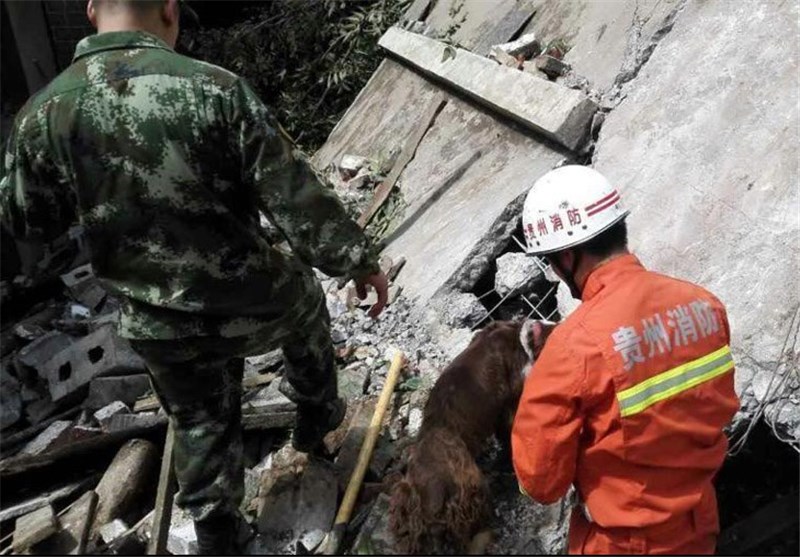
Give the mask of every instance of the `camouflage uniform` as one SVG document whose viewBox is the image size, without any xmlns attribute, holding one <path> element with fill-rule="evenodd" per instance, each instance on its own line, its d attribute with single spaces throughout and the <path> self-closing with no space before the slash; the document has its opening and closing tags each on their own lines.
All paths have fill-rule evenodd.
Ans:
<svg viewBox="0 0 800 557">
<path fill-rule="evenodd" d="M 0 199 L 2 222 L 18 239 L 49 241 L 61 235 L 76 219 L 82 224 L 91 249 L 93 268 L 106 287 L 122 301 L 119 330 L 147 360 L 156 388 L 176 427 L 176 469 L 181 491 L 178 500 L 198 520 L 238 506 L 242 491 L 240 403 L 243 356 L 283 346 L 292 398 L 300 402 L 321 402 L 337 396 L 325 298 L 310 266 L 316 266 L 328 275 L 360 278 L 378 271 L 377 260 L 366 238 L 331 191 L 321 186 L 304 162 L 294 155 L 265 107 L 242 79 L 224 69 L 178 55 L 159 39 L 144 32 L 112 32 L 87 37 L 79 43 L 73 63 L 19 112 L 7 149 Z M 271 244 L 258 218 L 260 210 L 291 244 L 292 254 Z"/>
</svg>

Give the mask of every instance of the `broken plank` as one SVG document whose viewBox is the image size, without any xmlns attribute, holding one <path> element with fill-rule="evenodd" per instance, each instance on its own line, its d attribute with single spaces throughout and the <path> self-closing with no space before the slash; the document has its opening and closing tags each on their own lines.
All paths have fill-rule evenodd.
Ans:
<svg viewBox="0 0 800 557">
<path fill-rule="evenodd" d="M 268 384 L 279 376 L 275 373 L 267 373 L 265 374 L 258 374 L 257 376 L 245 377 L 242 383 L 243 388 L 247 389 Z"/>
<path fill-rule="evenodd" d="M 370 205 L 359 218 L 357 222 L 362 229 L 366 227 L 388 198 L 395 184 L 403 170 L 414 157 L 417 148 L 430 127 L 447 102 L 442 94 L 437 94 L 432 100 L 415 130 L 407 140 L 399 157 L 386 180 L 379 185 Z"/>
<path fill-rule="evenodd" d="M 67 498 L 96 483 L 100 476 L 96 474 L 88 478 L 64 486 L 44 495 L 24 501 L 13 506 L 0 510 L 0 523 L 13 519 L 36 510 L 43 507 L 57 502 Z"/>
<path fill-rule="evenodd" d="M 48 467 L 66 460 L 91 454 L 96 456 L 98 451 L 111 449 L 131 439 L 138 437 L 146 437 L 164 429 L 166 423 L 161 422 L 150 425 L 100 435 L 77 441 L 68 445 L 56 448 L 46 453 L 34 456 L 30 455 L 19 455 L 0 461 L 0 478 L 4 479 L 19 474 Z"/>
<path fill-rule="evenodd" d="M 162 460 L 155 506 L 153 513 L 151 538 L 147 548 L 147 555 L 162 555 L 166 553 L 166 546 L 171 522 L 173 501 L 176 484 L 174 469 L 174 455 L 173 451 L 175 436 L 174 427 L 169 424 Z"/>
<path fill-rule="evenodd" d="M 49 504 L 44 507 L 40 508 L 17 519 L 12 544 L 13 550 L 17 553 L 24 551 L 53 534 L 58 530 L 58 522 L 53 509 Z"/>
<path fill-rule="evenodd" d="M 778 535 L 791 526 L 797 524 L 799 511 L 798 506 L 798 493 L 792 493 L 768 504 L 749 516 L 723 531 L 719 537 L 717 545 L 717 555 L 744 555 L 748 554 L 759 545 Z"/>
<path fill-rule="evenodd" d="M 155 395 L 151 395 L 151 396 L 138 400 L 134 403 L 133 410 L 134 413 L 157 410 L 161 407 L 160 403 Z"/>
<path fill-rule="evenodd" d="M 55 534 L 34 547 L 32 553 L 53 555 L 82 554 L 86 553 L 86 540 L 93 521 L 98 497 L 94 490 L 89 490 L 73 503 L 59 514 L 60 530 Z"/>
<path fill-rule="evenodd" d="M 270 412 L 268 413 L 250 413 L 242 415 L 242 425 L 245 431 L 253 430 L 276 429 L 289 427 L 294 424 L 296 412 Z"/>
<path fill-rule="evenodd" d="M 500 43 L 506 43 L 515 39 L 522 33 L 535 14 L 535 10 L 530 6 L 528 2 L 524 2 L 513 7 L 501 18 L 490 32 L 481 34 L 476 43 L 470 50 L 481 55 L 488 55 L 493 45 Z"/>
<path fill-rule="evenodd" d="M 0 439 L 0 451 L 5 452 L 9 448 L 20 444 L 34 437 L 39 433 L 43 431 L 53 423 L 60 420 L 69 419 L 80 413 L 81 407 L 75 407 L 52 417 L 42 422 L 12 435 L 4 436 Z"/>
</svg>

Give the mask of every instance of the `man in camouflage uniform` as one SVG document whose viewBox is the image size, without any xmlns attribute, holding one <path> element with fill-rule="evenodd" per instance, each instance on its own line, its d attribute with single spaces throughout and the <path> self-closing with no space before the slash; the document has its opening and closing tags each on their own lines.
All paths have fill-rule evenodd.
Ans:
<svg viewBox="0 0 800 557">
<path fill-rule="evenodd" d="M 304 163 L 295 158 L 264 105 L 242 79 L 226 70 L 175 54 L 179 15 L 178 0 L 90 0 L 87 12 L 98 33 L 79 42 L 72 65 L 27 103 L 18 115 L 8 146 L 0 195 L 3 223 L 19 240 L 49 242 L 63 233 L 76 219 L 84 226 L 96 275 L 122 302 L 119 331 L 146 360 L 155 389 L 175 430 L 175 469 L 180 489 L 176 502 L 194 517 L 201 552 L 230 552 L 243 490 L 241 407 L 243 357 L 282 346 L 287 368 L 282 390 L 299 405 L 293 441 L 298 450 L 313 451 L 344 416 L 344 401 L 338 398 L 325 298 L 310 265 L 330 275 L 354 277 L 363 296 L 365 284 L 375 286 L 380 298 L 370 314 L 377 316 L 385 303 L 387 284 L 368 241 L 331 192 L 319 184 Z M 259 223 L 261 210 L 291 244 L 293 255 L 272 246 Z"/>
</svg>

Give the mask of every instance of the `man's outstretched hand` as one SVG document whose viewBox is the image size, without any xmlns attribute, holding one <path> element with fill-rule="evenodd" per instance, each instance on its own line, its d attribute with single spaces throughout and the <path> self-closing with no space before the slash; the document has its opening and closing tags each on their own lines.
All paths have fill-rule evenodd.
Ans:
<svg viewBox="0 0 800 557">
<path fill-rule="evenodd" d="M 378 298 L 376 303 L 372 306 L 368 312 L 368 316 L 372 318 L 377 318 L 386 306 L 388 299 L 388 290 L 389 282 L 385 272 L 381 272 L 368 276 L 360 280 L 356 281 L 356 290 L 358 297 L 362 300 L 366 299 L 367 293 L 366 285 L 370 285 L 376 290 Z"/>
</svg>

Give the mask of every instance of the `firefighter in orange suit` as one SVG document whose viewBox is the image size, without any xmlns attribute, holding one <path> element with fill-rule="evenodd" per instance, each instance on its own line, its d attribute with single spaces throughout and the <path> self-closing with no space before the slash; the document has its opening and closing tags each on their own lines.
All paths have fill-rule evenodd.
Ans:
<svg viewBox="0 0 800 557">
<path fill-rule="evenodd" d="M 572 513 L 569 538 L 569 553 L 634 553 L 713 554 L 719 529 L 716 496 L 712 482 L 725 457 L 728 442 L 723 430 L 740 406 L 734 390 L 734 366 L 729 346 L 730 334 L 725 308 L 715 296 L 697 285 L 648 271 L 627 249 L 626 215 L 617 192 L 601 174 L 584 166 L 565 166 L 545 174 L 530 190 L 523 209 L 523 224 L 530 255 L 542 255 L 582 304 L 554 330 L 528 376 L 513 425 L 512 438 L 513 460 L 521 491 L 543 504 L 555 502 L 574 484 L 579 501 Z"/>
</svg>

